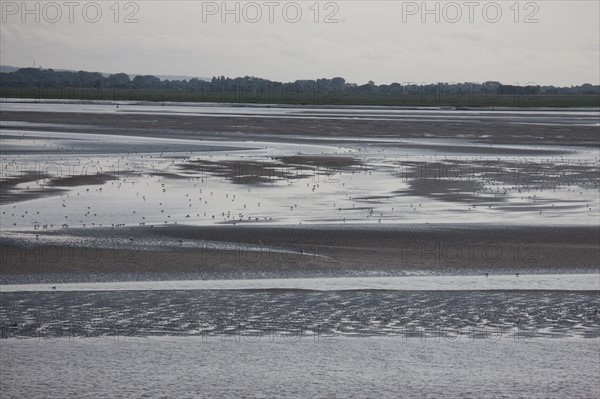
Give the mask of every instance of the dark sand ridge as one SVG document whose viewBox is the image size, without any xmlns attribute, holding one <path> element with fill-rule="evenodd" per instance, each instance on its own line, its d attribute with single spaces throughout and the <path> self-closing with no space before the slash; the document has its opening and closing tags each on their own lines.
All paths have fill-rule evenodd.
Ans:
<svg viewBox="0 0 600 399">
<path fill-rule="evenodd" d="M 211 161 L 204 159 L 192 160 L 176 165 L 183 171 L 196 174 L 186 174 L 178 178 L 199 178 L 206 177 L 206 174 L 222 178 L 236 184 L 251 184 L 272 183 L 279 180 L 295 181 L 301 179 L 309 178 L 317 174 L 326 175 L 344 170 L 349 170 L 353 167 L 362 165 L 360 160 L 350 156 L 287 156 L 283 157 L 273 158 L 268 161 L 235 160 L 229 161 L 225 160 Z"/>
<path fill-rule="evenodd" d="M 87 131 L 92 133 L 136 135 L 150 137 L 169 137 L 187 139 L 198 139 L 199 132 L 214 133 L 235 133 L 240 131 L 243 125 L 243 137 L 262 136 L 272 134 L 287 136 L 295 135 L 333 138 L 342 137 L 432 138 L 459 138 L 482 143 L 496 144 L 551 145 L 600 147 L 600 129 L 593 126 L 582 126 L 515 124 L 516 117 L 505 122 L 501 120 L 489 121 L 451 122 L 445 121 L 367 120 L 287 119 L 268 117 L 242 117 L 183 115 L 152 115 L 152 118 L 133 118 L 127 114 L 50 113 L 43 112 L 0 111 L 0 121 L 24 121 L 36 123 L 52 123 L 56 124 L 93 125 Z M 43 128 L 48 131 L 67 131 L 66 127 L 54 128 Z M 87 132 L 80 125 L 73 129 L 78 132 Z M 568 139 L 576 134 L 576 139 Z M 15 131 L 22 129 L 11 127 Z"/>
<path fill-rule="evenodd" d="M 408 188 L 394 192 L 388 197 L 399 196 L 419 196 L 447 201 L 473 202 L 480 205 L 490 205 L 505 201 L 507 191 L 518 192 L 531 197 L 533 191 L 537 192 L 535 200 L 540 206 L 545 203 L 543 190 L 549 191 L 563 187 L 574 187 L 597 190 L 600 184 L 600 176 L 597 163 L 578 164 L 571 160 L 563 164 L 557 164 L 558 158 L 533 160 L 525 159 L 521 161 L 495 160 L 449 160 L 430 162 L 402 162 L 398 163 L 400 171 L 394 173 L 408 184 Z M 571 202 L 583 207 L 581 201 L 549 200 L 548 207 L 553 208 L 553 202 L 562 203 Z"/>
<path fill-rule="evenodd" d="M 597 172 L 598 164 L 577 164 L 570 160 L 565 164 L 557 164 L 558 158 L 534 160 L 525 159 L 521 162 L 502 160 L 447 160 L 431 162 L 406 162 L 392 163 L 396 169 L 391 172 L 407 183 L 409 188 L 393 191 L 389 195 L 378 197 L 355 197 L 356 200 L 370 201 L 401 196 L 418 196 L 445 201 L 472 202 L 479 205 L 489 206 L 506 200 L 507 191 L 517 191 L 531 194 L 532 190 L 538 191 L 537 204 L 543 206 L 543 191 L 569 186 L 587 189 L 598 189 L 600 177 Z M 237 184 L 251 184 L 272 183 L 278 180 L 293 181 L 312 177 L 315 173 L 325 175 L 342 171 L 366 171 L 373 167 L 357 158 L 346 156 L 285 156 L 266 161 L 234 160 L 229 161 L 189 160 L 176 164 L 177 172 L 158 172 L 150 171 L 144 174 L 172 179 L 199 179 L 216 176 Z M 0 204 L 8 203 L 64 193 L 56 187 L 74 187 L 84 185 L 101 184 L 115 177 L 109 172 L 92 176 L 71 176 L 49 179 L 36 171 L 0 181 Z M 34 189 L 15 191 L 15 184 L 35 181 Z M 553 209 L 555 200 L 548 199 L 548 206 Z M 580 201 L 571 201 L 577 206 L 584 207 Z M 559 205 L 566 200 L 561 200 L 555 205 Z"/>
<path fill-rule="evenodd" d="M 0 204 L 3 205 L 11 203 L 58 195 L 68 192 L 68 187 L 75 187 L 87 185 L 101 185 L 116 178 L 115 174 L 109 173 L 104 173 L 92 175 L 76 175 L 57 177 L 51 177 L 38 171 L 30 171 L 17 176 L 0 180 Z M 29 189 L 21 190 L 15 190 L 16 185 L 24 183 L 33 183 Z M 126 173 L 129 171 L 123 171 L 120 173 Z"/>
<path fill-rule="evenodd" d="M 69 229 L 67 234 L 90 239 L 86 245 L 59 244 L 62 232 L 39 232 L 40 236 L 56 235 L 57 243 L 2 237 L 2 263 L 0 275 L 4 281 L 30 279 L 39 276 L 50 281 L 145 278 L 171 279 L 209 277 L 217 278 L 366 275 L 374 272 L 392 275 L 411 273 L 461 274 L 598 272 L 600 263 L 600 229 L 596 227 L 555 226 L 550 227 L 482 225 L 420 225 L 369 226 L 328 225 L 302 226 L 174 226 L 123 228 Z M 113 248 L 95 248 L 94 237 L 112 240 Z M 230 245 L 222 250 L 201 240 Z"/>
<path fill-rule="evenodd" d="M 191 172 L 204 177 L 207 175 L 216 176 L 235 184 L 251 184 L 272 183 L 279 180 L 300 179 L 312 176 L 306 173 L 306 169 L 300 169 L 292 170 L 289 168 L 284 168 L 284 165 L 272 162 L 250 161 L 243 160 L 233 161 L 223 161 L 193 160 L 178 165 L 179 168 L 187 172 Z M 194 178 L 194 175 L 189 176 Z"/>
<path fill-rule="evenodd" d="M 7 177 L 0 179 L 0 204 L 4 205 L 5 204 L 18 201 L 39 198 L 45 195 L 58 195 L 66 190 L 55 189 L 51 190 L 40 190 L 38 188 L 42 181 L 48 176 L 37 171 L 25 171 L 18 175 Z M 27 183 L 36 183 L 34 190 L 16 190 L 15 187 L 20 184 L 24 184 Z"/>
</svg>

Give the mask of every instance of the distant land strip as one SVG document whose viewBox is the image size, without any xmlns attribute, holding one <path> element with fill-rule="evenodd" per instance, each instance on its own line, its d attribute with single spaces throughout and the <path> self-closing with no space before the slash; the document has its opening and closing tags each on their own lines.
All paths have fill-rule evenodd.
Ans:
<svg viewBox="0 0 600 399">
<path fill-rule="evenodd" d="M 338 77 L 313 80 L 298 80 L 286 83 L 248 76 L 235 78 L 217 77 L 207 80 L 195 78 L 179 80 L 162 79 L 152 75 L 138 75 L 132 78 L 124 72 L 108 75 L 97 72 L 76 71 L 57 71 L 50 69 L 22 68 L 15 71 L 0 73 L 0 98 L 16 101 L 38 101 L 52 99 L 67 101 L 160 102 L 195 102 L 263 104 L 396 106 L 471 107 L 600 107 L 600 86 L 589 84 L 567 87 L 541 86 L 534 83 L 520 84 L 504 84 L 494 81 L 479 83 L 468 82 L 460 83 L 429 83 L 407 82 L 376 85 L 372 80 L 363 85 L 347 82 L 344 78 Z"/>
</svg>

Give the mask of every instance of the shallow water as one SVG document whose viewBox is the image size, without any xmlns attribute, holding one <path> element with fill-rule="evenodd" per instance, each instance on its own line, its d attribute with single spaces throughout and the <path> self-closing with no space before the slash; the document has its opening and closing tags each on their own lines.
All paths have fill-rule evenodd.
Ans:
<svg viewBox="0 0 600 399">
<path fill-rule="evenodd" d="M 290 106 L 239 105 L 200 103 L 166 103 L 162 105 L 148 103 L 144 104 L 120 104 L 118 109 L 114 103 L 99 102 L 79 103 L 70 102 L 52 103 L 43 101 L 34 103 L 2 103 L 3 110 L 10 111 L 62 112 L 109 113 L 140 115 L 150 114 L 173 115 L 220 115 L 250 117 L 254 116 L 258 117 L 265 116 L 276 118 L 352 119 L 387 120 L 401 119 L 415 121 L 433 120 L 464 123 L 483 120 L 492 121 L 496 119 L 511 120 L 521 123 L 539 123 L 597 126 L 600 110 L 594 108 L 574 109 L 538 108 L 534 109 L 502 108 L 481 110 L 477 109 L 466 110 L 444 109 L 433 107 L 380 107 L 358 106 L 338 107 L 332 106 L 318 107 L 302 106 L 304 107 Z"/>
<path fill-rule="evenodd" d="M 4 230 L 59 229 L 63 227 L 111 226 L 119 223 L 129 226 L 175 224 L 211 225 L 219 223 L 292 224 L 354 223 L 361 224 L 456 222 L 483 222 L 501 224 L 523 223 L 532 225 L 573 224 L 589 225 L 600 217 L 600 200 L 598 196 L 597 151 L 586 149 L 577 150 L 548 146 L 531 149 L 527 146 L 477 146 L 467 143 L 429 140 L 422 143 L 383 142 L 377 140 L 315 144 L 278 142 L 189 140 L 107 136 L 94 134 L 50 133 L 19 132 L 20 138 L 7 138 L 7 130 L 3 130 L 2 148 L 16 153 L 3 153 L 1 161 L 2 179 L 12 179 L 16 184 L 3 193 L 0 226 Z M 317 156 L 353 157 L 358 164 L 350 167 L 303 165 L 284 164 L 275 158 L 299 154 Z M 490 148 L 499 151 L 541 151 L 539 156 L 505 155 L 501 157 L 488 152 Z M 549 150 L 564 152 L 561 156 L 543 155 Z M 84 176 L 79 182 L 71 176 Z"/>
<path fill-rule="evenodd" d="M 0 388 L 5 398 L 20 397 L 40 398 L 76 396 L 82 398 L 179 397 L 233 398 L 246 397 L 285 398 L 364 398 L 368 397 L 389 398 L 457 397 L 474 398 L 520 397 L 527 398 L 594 398 L 600 388 L 599 341 L 578 339 L 474 341 L 462 341 L 380 338 L 344 338 L 260 339 L 224 340 L 220 338 L 195 338 L 155 337 L 150 339 L 130 338 L 35 340 L 8 339 L 0 341 L 2 353 Z"/>
<path fill-rule="evenodd" d="M 125 336 L 130 337 L 173 335 L 210 337 L 287 336 L 305 337 L 317 335 L 338 336 L 388 336 L 400 338 L 417 337 L 447 337 L 457 339 L 477 339 L 573 337 L 600 337 L 599 291 L 400 291 L 378 290 L 322 291 L 274 289 L 254 290 L 203 290 L 106 291 L 0 292 L 0 338 L 14 337 L 48 339 L 75 337 Z"/>
<path fill-rule="evenodd" d="M 18 284 L 0 285 L 0 292 L 72 291 L 124 291 L 173 290 L 226 290 L 283 289 L 327 291 L 352 290 L 380 290 L 409 291 L 424 290 L 428 291 L 469 290 L 547 290 L 570 291 L 600 291 L 600 274 L 546 274 L 538 275 L 511 275 L 473 276 L 417 276 L 395 277 L 364 277 L 261 279 L 227 280 L 200 280 L 105 282 L 49 284 Z"/>
</svg>

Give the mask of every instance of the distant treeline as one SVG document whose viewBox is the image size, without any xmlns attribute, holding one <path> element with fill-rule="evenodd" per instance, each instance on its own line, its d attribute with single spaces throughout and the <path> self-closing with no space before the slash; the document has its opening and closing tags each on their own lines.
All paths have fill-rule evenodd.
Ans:
<svg viewBox="0 0 600 399">
<path fill-rule="evenodd" d="M 129 101 L 194 101 L 260 103 L 327 104 L 398 105 L 431 105 L 484 106 L 495 105 L 520 106 L 600 106 L 600 86 L 588 84 L 571 87 L 540 86 L 535 84 L 509 85 L 491 81 L 480 83 L 451 83 L 421 84 L 409 82 L 376 85 L 371 81 L 363 85 L 352 84 L 340 77 L 329 79 L 303 80 L 287 83 L 247 76 L 238 78 L 214 77 L 209 81 L 197 79 L 181 80 L 163 80 L 153 75 L 138 75 L 132 79 L 125 72 L 106 76 L 100 73 L 81 71 L 55 71 L 51 69 L 23 68 L 13 72 L 0 73 L 0 96 L 6 98 L 20 98 L 24 100 L 53 99 Z"/>
</svg>

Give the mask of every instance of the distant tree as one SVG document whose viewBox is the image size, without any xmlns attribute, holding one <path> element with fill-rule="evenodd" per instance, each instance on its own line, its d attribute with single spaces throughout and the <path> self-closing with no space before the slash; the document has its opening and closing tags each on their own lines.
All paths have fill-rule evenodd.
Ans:
<svg viewBox="0 0 600 399">
<path fill-rule="evenodd" d="M 337 88 L 341 90 L 343 89 L 346 83 L 345 79 L 341 77 L 334 77 L 331 82 Z"/>
<path fill-rule="evenodd" d="M 161 83 L 160 79 L 154 76 L 150 75 L 136 75 L 132 81 L 136 88 L 145 89 L 151 89 L 160 87 Z"/>
<path fill-rule="evenodd" d="M 116 73 L 118 74 L 113 74 L 108 77 L 107 79 L 107 83 L 109 87 L 121 86 L 119 87 L 127 86 L 131 81 L 128 75 L 124 73 Z"/>
<path fill-rule="evenodd" d="M 93 87 L 98 88 L 102 87 L 102 84 L 105 79 L 101 73 L 95 72 L 79 71 L 75 73 L 75 74 L 73 83 L 82 87 Z"/>
<path fill-rule="evenodd" d="M 22 68 L 14 72 L 0 73 L 0 90 L 12 90 L 16 93 L 25 88 L 41 87 L 62 89 L 68 87 L 94 88 L 125 87 L 134 86 L 139 89 L 168 92 L 186 92 L 202 91 L 210 94 L 214 94 L 214 98 L 220 98 L 218 92 L 224 92 L 229 100 L 235 99 L 235 93 L 241 93 L 250 101 L 266 99 L 270 101 L 297 101 L 301 102 L 322 101 L 333 101 L 354 96 L 368 96 L 375 100 L 379 97 L 405 96 L 416 97 L 423 94 L 429 98 L 437 98 L 433 94 L 442 93 L 452 98 L 464 93 L 478 93 L 491 101 L 497 99 L 499 95 L 551 94 L 562 95 L 600 95 L 600 86 L 587 83 L 580 86 L 565 87 L 504 85 L 498 81 L 430 84 L 426 85 L 410 84 L 401 85 L 397 83 L 377 85 L 372 80 L 363 85 L 348 82 L 341 77 L 302 80 L 286 83 L 249 76 L 230 78 L 221 75 L 213 77 L 211 82 L 196 79 L 184 80 L 162 80 L 152 75 L 138 75 L 131 80 L 127 74 L 119 73 L 106 77 L 97 72 L 79 71 L 56 71 L 51 69 L 33 68 Z"/>
</svg>

